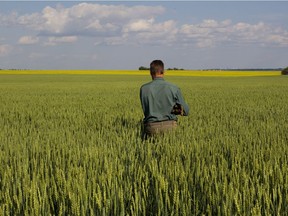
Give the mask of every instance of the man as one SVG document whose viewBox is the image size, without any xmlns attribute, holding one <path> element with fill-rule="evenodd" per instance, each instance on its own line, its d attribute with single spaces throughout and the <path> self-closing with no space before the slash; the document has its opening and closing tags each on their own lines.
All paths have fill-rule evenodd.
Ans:
<svg viewBox="0 0 288 216">
<path fill-rule="evenodd" d="M 165 81 L 164 78 L 164 63 L 160 60 L 153 60 L 150 65 L 150 73 L 152 81 L 141 86 L 140 91 L 140 97 L 142 108 L 144 113 L 144 117 L 143 121 L 144 125 L 144 130 L 142 136 L 143 140 L 156 134 L 163 133 L 177 127 L 177 115 L 183 115 L 187 116 L 189 113 L 189 108 L 184 99 L 179 88 L 175 85 Z M 175 109 L 180 108 L 175 113 Z"/>
</svg>

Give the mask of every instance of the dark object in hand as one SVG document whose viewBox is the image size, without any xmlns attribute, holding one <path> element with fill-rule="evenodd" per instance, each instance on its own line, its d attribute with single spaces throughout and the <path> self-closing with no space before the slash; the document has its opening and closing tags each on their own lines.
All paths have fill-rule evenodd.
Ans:
<svg viewBox="0 0 288 216">
<path fill-rule="evenodd" d="M 184 114 L 184 110 L 182 105 L 178 103 L 176 103 L 173 107 L 171 112 L 172 114 L 179 115 L 183 116 Z"/>
</svg>

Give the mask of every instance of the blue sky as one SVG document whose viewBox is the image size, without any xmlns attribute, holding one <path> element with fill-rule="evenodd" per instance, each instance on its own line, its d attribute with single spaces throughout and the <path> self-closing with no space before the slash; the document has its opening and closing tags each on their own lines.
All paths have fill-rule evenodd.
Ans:
<svg viewBox="0 0 288 216">
<path fill-rule="evenodd" d="M 279 68 L 288 66 L 288 1 L 162 1 L 64 1 L 0 1 L 0 68 L 43 69 L 136 69 L 140 66 L 148 66 L 153 59 L 162 59 L 166 67 L 175 67 L 188 69 L 229 68 Z"/>
</svg>

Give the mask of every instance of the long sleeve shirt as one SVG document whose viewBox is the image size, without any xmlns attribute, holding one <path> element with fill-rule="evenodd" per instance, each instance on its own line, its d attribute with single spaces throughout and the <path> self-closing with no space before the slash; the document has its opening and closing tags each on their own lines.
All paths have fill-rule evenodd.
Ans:
<svg viewBox="0 0 288 216">
<path fill-rule="evenodd" d="M 143 121 L 144 123 L 151 122 L 156 122 L 170 120 L 177 120 L 177 116 L 171 113 L 173 106 L 177 103 L 181 104 L 184 109 L 184 115 L 189 115 L 189 107 L 185 101 L 179 88 L 175 85 L 166 81 L 162 78 L 155 78 L 152 81 L 141 86 L 140 91 L 140 97 L 142 108 L 144 113 L 144 117 Z"/>
</svg>

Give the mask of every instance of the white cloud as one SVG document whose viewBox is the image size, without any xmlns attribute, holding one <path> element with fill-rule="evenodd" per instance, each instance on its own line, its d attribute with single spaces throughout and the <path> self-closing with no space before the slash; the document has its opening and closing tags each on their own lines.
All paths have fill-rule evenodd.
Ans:
<svg viewBox="0 0 288 216">
<path fill-rule="evenodd" d="M 284 33 L 286 34 L 280 35 L 274 35 L 272 34 L 268 36 L 266 40 L 269 42 L 274 43 L 279 45 L 288 46 L 288 32 Z"/>
<path fill-rule="evenodd" d="M 43 29 L 44 30 L 58 34 L 58 33 L 62 33 L 69 22 L 70 21 L 72 20 L 69 16 L 68 10 L 66 9 L 61 9 L 59 10 L 51 7 L 47 7 L 43 9 L 41 17 L 42 18 L 44 22 Z"/>
<path fill-rule="evenodd" d="M 17 20 L 17 19 L 19 15 L 15 12 L 13 12 L 7 15 L 8 14 L 0 14 L 0 26 L 8 26 L 13 25 L 18 23 Z"/>
<path fill-rule="evenodd" d="M 99 33 L 107 32 L 110 34 L 121 31 L 122 26 L 129 22 L 132 19 L 140 19 L 144 17 L 152 18 L 160 14 L 164 13 L 164 8 L 160 6 L 155 7 L 143 6 L 131 6 L 131 7 L 120 5 L 106 5 L 87 3 L 80 3 L 69 8 L 59 7 L 53 8 L 49 6 L 45 7 L 40 13 L 27 14 L 19 16 L 15 19 L 15 15 L 11 20 L 7 15 L 6 20 L 10 19 L 10 23 L 17 23 L 40 32 L 40 33 L 50 35 L 96 35 Z M 2 16 L 1 20 L 5 20 Z"/>
<path fill-rule="evenodd" d="M 12 50 L 12 46 L 11 46 L 7 44 L 3 44 L 1 45 L 0 43 L 0 57 L 5 56 L 7 56 Z"/>
<path fill-rule="evenodd" d="M 49 37 L 47 43 L 46 41 L 45 45 L 50 46 L 54 46 L 60 43 L 73 43 L 77 41 L 78 39 L 78 37 L 76 36 L 64 36 L 62 37 Z"/>
<path fill-rule="evenodd" d="M 176 43 L 177 41 L 177 35 L 178 29 L 174 20 L 170 20 L 162 22 L 157 23 L 154 19 L 142 19 L 140 20 L 134 20 L 129 23 L 125 26 L 123 27 L 123 31 L 128 39 L 127 41 L 138 44 L 140 43 L 142 44 L 167 45 L 171 45 L 171 43 Z"/>
<path fill-rule="evenodd" d="M 35 44 L 39 42 L 39 38 L 38 37 L 30 36 L 21 36 L 23 37 L 19 38 L 18 43 L 21 44 L 26 45 L 31 44 Z"/>
<path fill-rule="evenodd" d="M 197 47 L 201 48 L 212 47 L 214 46 L 214 41 L 211 39 L 207 39 L 209 38 L 206 39 L 198 40 L 197 44 L 196 42 Z"/>
<path fill-rule="evenodd" d="M 282 46 L 287 46 L 288 35 L 287 31 L 280 28 L 274 28 L 262 22 L 255 24 L 244 23 L 242 22 L 234 24 L 229 20 L 225 20 L 221 22 L 214 20 L 203 20 L 202 23 L 193 25 L 187 24 L 182 25 L 179 31 L 182 36 L 182 41 L 193 43 L 200 47 L 209 47 L 221 44 L 228 42 L 234 44 L 245 44 L 250 43 L 261 44 L 265 46 L 270 46 L 271 42 Z"/>
<path fill-rule="evenodd" d="M 152 19 L 147 19 L 133 20 L 126 25 L 123 29 L 123 32 L 133 32 L 148 31 L 150 30 L 154 22 L 154 21 L 153 17 Z"/>
<path fill-rule="evenodd" d="M 104 43 L 108 45 L 120 45 L 127 41 L 125 36 L 122 37 L 118 36 L 120 37 L 114 36 L 116 37 L 109 37 L 105 39 L 104 38 Z"/>
<path fill-rule="evenodd" d="M 208 28 L 206 29 L 211 28 L 217 28 L 219 27 L 219 23 L 215 20 L 210 19 L 208 20 L 203 20 L 203 22 L 198 26 L 201 28 Z"/>
</svg>

